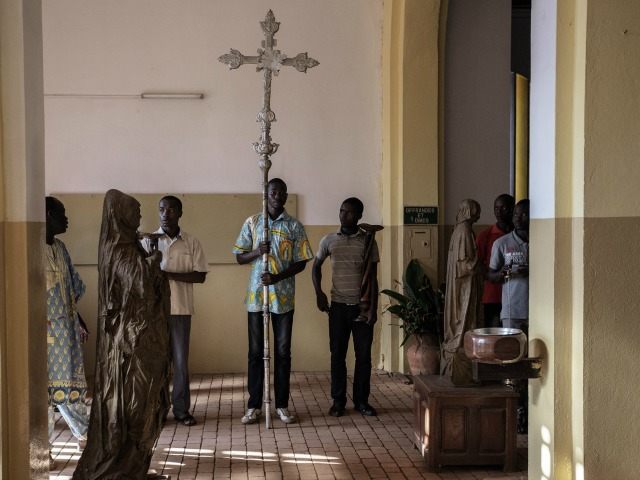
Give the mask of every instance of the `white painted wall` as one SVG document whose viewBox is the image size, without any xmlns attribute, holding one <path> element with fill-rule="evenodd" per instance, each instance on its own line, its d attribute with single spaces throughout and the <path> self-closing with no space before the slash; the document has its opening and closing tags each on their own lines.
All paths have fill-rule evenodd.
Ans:
<svg viewBox="0 0 640 480">
<path fill-rule="evenodd" d="M 187 2 L 164 0 L 120 0 L 107 2 L 60 0 L 43 3 L 46 147 L 46 191 L 67 193 L 102 192 L 113 187 L 135 192 L 221 193 L 261 191 L 261 177 L 251 145 L 260 132 L 254 118 L 262 104 L 262 77 L 251 65 L 232 72 L 216 59 L 232 47 L 253 56 L 263 37 L 259 24 L 270 7 L 282 25 L 276 37 L 279 49 L 291 56 L 306 51 L 321 64 L 304 75 L 289 67 L 273 83 L 272 107 L 278 118 L 272 129 L 273 140 L 282 146 L 273 159 L 272 176 L 283 176 L 292 192 L 300 194 L 299 218 L 308 225 L 337 224 L 337 206 L 346 196 L 356 195 L 365 202 L 367 221 L 381 222 L 379 176 L 381 165 L 381 72 L 382 0 L 270 0 L 194 0 Z M 204 92 L 205 100 L 144 100 L 128 98 L 71 98 L 60 94 L 130 95 L 151 92 Z"/>
<path fill-rule="evenodd" d="M 448 10 L 445 76 L 445 223 L 454 224 L 459 203 L 466 198 L 472 198 L 480 202 L 482 209 L 480 224 L 494 224 L 493 203 L 498 194 L 509 192 L 509 165 L 510 145 L 509 141 L 510 89 L 510 56 L 511 0 L 480 1 L 476 0 L 450 0 Z"/>
<path fill-rule="evenodd" d="M 530 196 L 532 200 L 531 218 L 555 218 L 555 185 L 556 145 L 555 141 L 556 129 L 556 54 L 556 2 L 552 0 L 539 0 L 532 3 L 531 68 L 532 75 L 530 87 Z"/>
<path fill-rule="evenodd" d="M 273 82 L 272 107 L 278 118 L 272 129 L 273 140 L 282 146 L 273 159 L 271 175 L 285 178 L 291 192 L 298 194 L 298 217 L 306 226 L 314 251 L 321 237 L 337 226 L 339 203 L 354 194 L 365 202 L 365 221 L 381 224 L 380 183 L 382 131 L 381 68 L 383 0 L 189 0 L 114 0 L 107 2 L 72 0 L 43 1 L 45 104 L 46 191 L 60 193 L 102 193 L 111 188 L 140 193 L 260 193 L 262 177 L 251 144 L 260 136 L 255 114 L 262 108 L 262 76 L 250 64 L 232 72 L 216 58 L 234 48 L 253 56 L 264 38 L 259 24 L 270 7 L 281 24 L 276 46 L 290 56 L 306 51 L 321 63 L 305 75 L 287 66 Z M 211 264 L 207 282 L 195 288 L 197 314 L 193 317 L 190 364 L 193 372 L 239 372 L 246 368 L 246 314 L 242 301 L 248 273 L 247 266 Z M 293 368 L 301 370 L 329 370 L 329 351 L 326 315 L 317 310 L 308 269 L 297 277 L 296 317 L 292 343 Z M 95 267 L 87 266 L 81 271 L 89 287 L 79 306 L 90 322 L 95 318 Z M 121 96 L 138 95 L 143 92 L 204 92 L 205 100 L 145 100 Z M 88 372 L 93 371 L 92 341 L 86 355 Z M 216 222 L 216 211 L 211 212 L 211 222 Z M 91 99 L 80 95 L 100 95 Z"/>
</svg>

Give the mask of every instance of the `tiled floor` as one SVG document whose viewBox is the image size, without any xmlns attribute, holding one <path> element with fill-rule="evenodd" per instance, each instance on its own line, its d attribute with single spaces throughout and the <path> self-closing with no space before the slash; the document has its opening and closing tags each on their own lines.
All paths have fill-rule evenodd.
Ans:
<svg viewBox="0 0 640 480">
<path fill-rule="evenodd" d="M 373 375 L 370 403 L 378 409 L 379 417 L 364 417 L 350 409 L 344 417 L 336 418 L 326 415 L 331 404 L 329 391 L 330 379 L 327 373 L 292 373 L 290 410 L 295 411 L 300 423 L 286 425 L 273 417 L 273 429 L 266 430 L 263 424 L 243 425 L 239 422 L 246 403 L 245 378 L 242 374 L 200 375 L 192 377 L 192 400 L 195 406 L 193 413 L 199 423 L 192 427 L 177 425 L 170 416 L 158 442 L 151 466 L 176 480 L 225 479 L 367 479 L 371 478 L 408 479 L 526 479 L 526 471 L 505 475 L 498 467 L 491 469 L 466 468 L 444 469 L 437 473 L 426 472 L 420 453 L 412 446 L 412 386 L 406 384 L 404 376 L 391 376 L 381 372 Z M 56 435 L 52 451 L 57 464 L 49 479 L 67 480 L 71 477 L 79 456 L 76 443 L 62 419 L 56 422 Z M 526 449 L 520 449 L 520 465 L 526 469 Z"/>
</svg>

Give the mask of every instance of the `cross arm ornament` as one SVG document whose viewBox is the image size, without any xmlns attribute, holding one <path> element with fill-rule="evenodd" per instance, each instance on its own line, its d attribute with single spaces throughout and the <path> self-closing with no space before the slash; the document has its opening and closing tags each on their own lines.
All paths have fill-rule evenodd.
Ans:
<svg viewBox="0 0 640 480">
<path fill-rule="evenodd" d="M 261 43 L 261 48 L 257 49 L 258 56 L 246 56 L 236 49 L 230 49 L 230 53 L 222 55 L 217 60 L 229 66 L 230 70 L 236 69 L 245 64 L 254 64 L 258 72 L 263 71 L 263 109 L 258 113 L 257 120 L 261 125 L 261 135 L 258 141 L 253 144 L 254 150 L 262 157 L 259 161 L 261 168 L 269 168 L 271 163 L 269 157 L 277 151 L 278 145 L 272 141 L 270 134 L 271 124 L 276 121 L 276 117 L 270 106 L 272 76 L 277 76 L 282 66 L 293 66 L 297 71 L 306 73 L 307 69 L 320 65 L 318 61 L 308 56 L 308 52 L 300 53 L 291 59 L 279 50 L 275 49 L 277 42 L 273 37 L 279 29 L 280 23 L 276 21 L 273 12 L 269 9 L 264 20 L 260 22 L 264 35 L 264 39 Z"/>
<path fill-rule="evenodd" d="M 265 68 L 269 68 L 277 76 L 281 65 L 290 66 L 294 67 L 297 71 L 306 73 L 307 69 L 320 65 L 318 61 L 308 56 L 308 52 L 300 53 L 293 58 L 289 58 L 284 54 L 276 50 L 270 55 L 263 50 L 259 50 L 260 56 L 246 56 L 236 49 L 230 49 L 230 53 L 219 56 L 219 61 L 229 66 L 230 70 L 238 68 L 244 64 L 257 64 L 256 70 L 259 71 Z"/>
<path fill-rule="evenodd" d="M 279 30 L 280 22 L 275 21 L 274 13 L 269 9 L 264 21 L 260 23 L 266 39 L 261 42 L 263 48 L 257 50 L 258 56 L 245 56 L 239 50 L 231 49 L 229 53 L 220 56 L 218 60 L 223 63 L 228 65 L 230 69 L 236 69 L 245 64 L 257 64 L 256 71 L 267 70 L 277 75 L 282 65 L 294 67 L 297 71 L 306 73 L 307 69 L 320 65 L 318 61 L 308 56 L 308 52 L 300 53 L 292 58 L 275 49 L 277 42 L 274 38 L 275 33 Z"/>
</svg>

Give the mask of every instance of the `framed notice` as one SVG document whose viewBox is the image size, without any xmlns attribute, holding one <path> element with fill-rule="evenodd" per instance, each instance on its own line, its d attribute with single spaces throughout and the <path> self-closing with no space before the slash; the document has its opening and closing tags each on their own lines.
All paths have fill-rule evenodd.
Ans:
<svg viewBox="0 0 640 480">
<path fill-rule="evenodd" d="M 422 206 L 404 206 L 404 225 L 438 225 L 438 207 Z"/>
</svg>

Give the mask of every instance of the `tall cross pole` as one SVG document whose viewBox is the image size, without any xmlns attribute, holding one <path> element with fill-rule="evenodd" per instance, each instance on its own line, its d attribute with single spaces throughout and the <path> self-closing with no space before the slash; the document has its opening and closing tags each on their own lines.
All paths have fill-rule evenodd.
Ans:
<svg viewBox="0 0 640 480">
<path fill-rule="evenodd" d="M 268 205 L 268 175 L 271 164 L 270 156 L 275 154 L 279 145 L 273 142 L 270 134 L 271 128 L 271 123 L 276 121 L 275 113 L 271 109 L 271 84 L 273 75 L 277 76 L 282 66 L 290 66 L 301 72 L 306 73 L 307 69 L 319 65 L 318 61 L 309 57 L 306 52 L 300 53 L 293 58 L 289 58 L 279 50 L 275 49 L 277 42 L 273 37 L 279 29 L 280 23 L 276 21 L 273 13 L 270 9 L 266 15 L 264 21 L 259 22 L 266 38 L 261 43 L 262 47 L 257 50 L 258 56 L 246 56 L 237 50 L 231 49 L 229 54 L 225 54 L 219 57 L 219 61 L 228 65 L 230 69 L 236 69 L 245 64 L 255 64 L 258 72 L 263 70 L 263 85 L 264 89 L 262 110 L 257 114 L 257 120 L 260 124 L 261 132 L 258 141 L 253 143 L 253 147 L 259 158 L 258 163 L 263 175 L 263 241 L 270 241 Z M 270 429 L 271 423 L 270 363 L 269 326 L 271 317 L 269 303 L 269 287 L 264 284 L 263 288 L 264 378 L 264 392 L 263 396 L 266 428 Z M 268 253 L 262 255 L 263 273 L 269 273 Z"/>
</svg>

